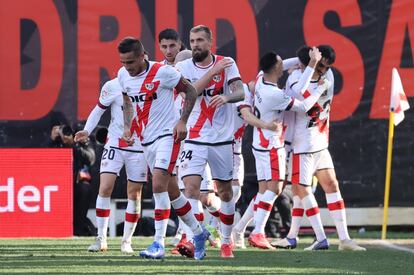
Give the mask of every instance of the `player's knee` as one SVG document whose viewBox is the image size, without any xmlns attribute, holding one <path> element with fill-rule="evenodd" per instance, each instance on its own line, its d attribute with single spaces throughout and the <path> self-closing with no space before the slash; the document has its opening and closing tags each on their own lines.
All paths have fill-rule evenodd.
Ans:
<svg viewBox="0 0 414 275">
<path fill-rule="evenodd" d="M 338 192 L 339 190 L 339 185 L 337 180 L 335 179 L 328 179 L 330 180 L 326 181 L 325 186 L 325 192 L 330 193 Z"/>
</svg>

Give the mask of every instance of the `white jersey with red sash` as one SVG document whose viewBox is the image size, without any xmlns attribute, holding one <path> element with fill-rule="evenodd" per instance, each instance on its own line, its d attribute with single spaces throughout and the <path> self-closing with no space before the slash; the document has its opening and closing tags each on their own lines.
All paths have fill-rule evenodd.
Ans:
<svg viewBox="0 0 414 275">
<path fill-rule="evenodd" d="M 292 98 L 288 96 L 274 84 L 265 81 L 262 75 L 259 75 L 256 82 L 255 89 L 255 97 L 254 102 L 255 113 L 258 118 L 266 122 L 277 121 L 282 125 L 284 111 L 292 104 Z M 253 142 L 252 144 L 253 148 L 260 150 L 269 150 L 273 148 L 280 148 L 284 146 L 284 138 L 283 127 L 280 127 L 275 131 L 268 130 L 255 127 L 253 134 Z"/>
<path fill-rule="evenodd" d="M 111 120 L 108 129 L 107 142 L 105 143 L 112 147 L 119 148 L 124 148 L 128 147 L 128 150 L 138 151 L 142 151 L 142 148 L 140 142 L 135 142 L 132 146 L 128 146 L 124 140 L 122 139 L 124 127 L 124 123 L 122 107 L 123 103 L 122 94 L 122 89 L 117 78 L 115 78 L 105 83 L 102 88 L 98 102 L 98 106 L 103 109 L 111 108 Z M 132 137 L 137 138 L 136 134 Z"/>
<path fill-rule="evenodd" d="M 236 103 L 234 105 L 235 110 L 234 115 L 235 119 L 234 124 L 234 139 L 235 143 L 233 147 L 234 154 L 235 153 L 241 153 L 241 144 L 242 140 L 247 124 L 241 116 L 241 114 L 240 110 L 243 108 L 249 108 L 252 112 L 253 110 L 253 96 L 248 87 L 246 84 L 243 84 L 244 92 L 244 100 Z"/>
<path fill-rule="evenodd" d="M 331 106 L 334 93 L 334 79 L 332 71 L 328 70 L 325 76 L 330 81 L 331 85 L 320 97 L 310 110 L 306 113 L 296 113 L 295 125 L 293 143 L 294 154 L 317 152 L 327 148 L 329 144 L 329 124 L 330 106 Z M 318 81 L 312 81 L 309 86 L 309 91 L 311 92 L 318 87 Z M 307 98 L 310 94 L 307 92 L 302 95 L 295 95 L 298 99 L 303 100 L 303 98 Z"/>
<path fill-rule="evenodd" d="M 240 80 L 239 70 L 234 62 L 231 66 L 213 77 L 208 86 L 204 90 L 202 95 L 198 97 L 187 124 L 189 129 L 186 142 L 201 144 L 208 144 L 229 143 L 233 141 L 234 127 L 234 107 L 230 104 L 225 104 L 218 108 L 210 107 L 209 103 L 212 97 L 216 95 L 226 95 L 231 93 L 229 87 L 230 83 L 236 80 Z M 223 56 L 217 56 L 213 55 L 213 62 L 205 67 L 200 67 L 191 59 L 185 60 L 176 64 L 176 68 L 181 72 L 184 77 L 193 83 L 203 77 L 211 68 L 217 62 L 224 58 Z"/>
<path fill-rule="evenodd" d="M 173 90 L 181 78 L 181 74 L 173 67 L 150 61 L 147 61 L 147 67 L 145 71 L 136 76 L 132 77 L 125 68 L 121 68 L 118 73 L 118 78 L 124 94 L 125 93 L 130 97 L 137 114 L 137 120 L 133 121 L 132 129 L 138 136 L 143 146 L 151 143 L 162 136 L 171 135 L 176 122 L 174 107 L 174 95 Z"/>
</svg>

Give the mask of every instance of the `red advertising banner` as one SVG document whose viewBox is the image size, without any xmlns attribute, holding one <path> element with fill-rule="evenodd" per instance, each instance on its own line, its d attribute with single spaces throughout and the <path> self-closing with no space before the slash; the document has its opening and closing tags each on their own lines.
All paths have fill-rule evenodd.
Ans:
<svg viewBox="0 0 414 275">
<path fill-rule="evenodd" d="M 68 237 L 73 235 L 72 222 L 72 205 L 73 184 L 72 149 L 0 149 L 0 237 Z"/>
</svg>

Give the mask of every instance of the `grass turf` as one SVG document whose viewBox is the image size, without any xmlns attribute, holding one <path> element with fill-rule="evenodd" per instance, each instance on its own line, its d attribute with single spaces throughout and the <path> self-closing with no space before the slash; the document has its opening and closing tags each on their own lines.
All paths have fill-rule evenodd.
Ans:
<svg viewBox="0 0 414 275">
<path fill-rule="evenodd" d="M 414 274 L 414 253 L 393 250 L 370 243 L 370 239 L 355 239 L 363 244 L 369 250 L 365 252 L 345 252 L 337 250 L 337 241 L 330 236 L 331 246 L 328 251 L 319 251 L 307 252 L 302 249 L 311 243 L 311 238 L 301 238 L 299 247 L 294 250 L 287 250 L 267 251 L 250 248 L 243 250 L 235 250 L 235 259 L 223 259 L 219 257 L 219 250 L 209 248 L 206 258 L 202 261 L 198 261 L 168 254 L 164 261 L 142 259 L 134 255 L 124 255 L 120 253 L 120 238 L 109 239 L 108 243 L 110 251 L 104 253 L 90 253 L 85 250 L 94 238 L 52 239 L 0 239 L 0 274 L 44 273 L 53 274 L 59 273 L 72 274 L 101 274 L 110 273 L 115 274 L 166 273 L 170 274 L 185 273 L 245 273 L 312 274 Z M 152 242 L 152 238 L 134 238 L 133 248 L 138 252 Z M 413 234 L 403 234 L 399 233 L 395 242 L 412 244 Z M 393 242 L 393 234 L 388 234 L 389 239 Z"/>
</svg>

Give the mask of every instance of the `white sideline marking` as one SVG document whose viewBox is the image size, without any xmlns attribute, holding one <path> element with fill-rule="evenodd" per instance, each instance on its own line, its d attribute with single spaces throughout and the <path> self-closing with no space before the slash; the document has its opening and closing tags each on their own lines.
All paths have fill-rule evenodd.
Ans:
<svg viewBox="0 0 414 275">
<path fill-rule="evenodd" d="M 382 240 L 378 240 L 374 243 L 391 249 L 398 250 L 406 252 L 413 253 L 414 255 L 414 249 L 404 247 L 396 245 L 393 244 L 388 241 Z"/>
</svg>

